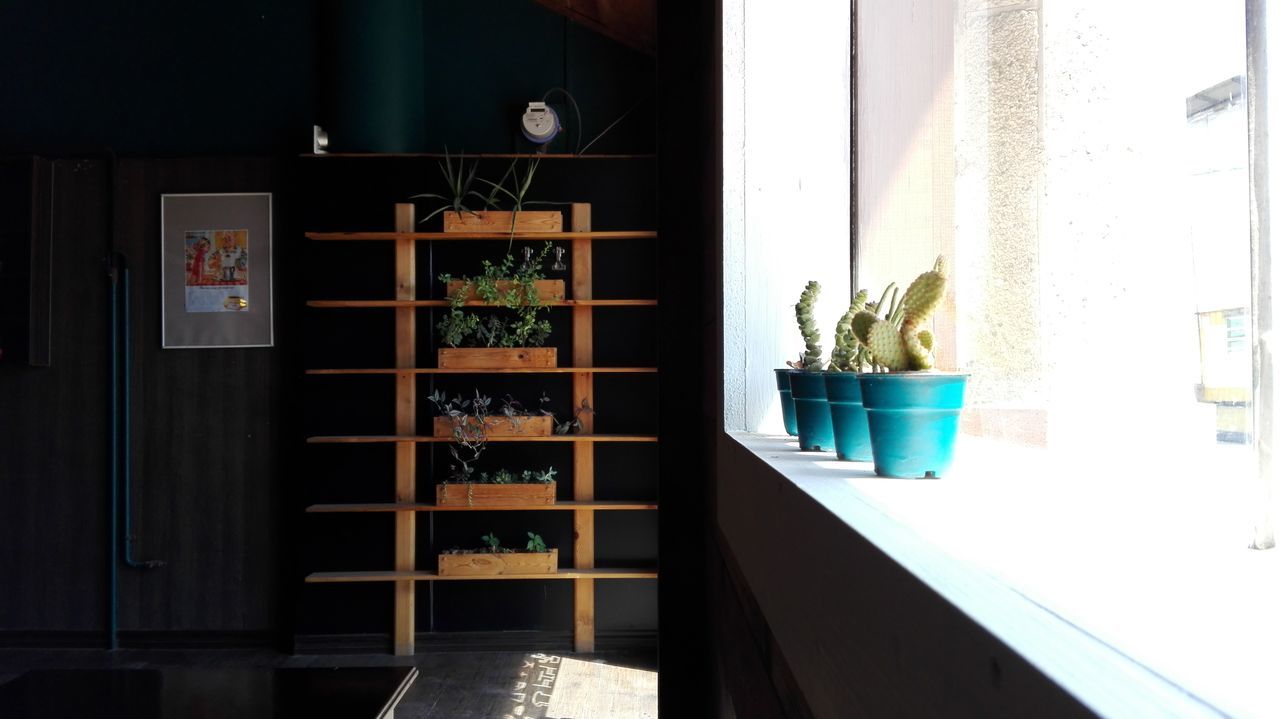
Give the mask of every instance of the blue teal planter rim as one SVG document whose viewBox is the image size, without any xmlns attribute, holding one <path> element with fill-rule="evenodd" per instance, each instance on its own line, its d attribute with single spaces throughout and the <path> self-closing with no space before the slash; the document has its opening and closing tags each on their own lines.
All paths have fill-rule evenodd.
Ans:
<svg viewBox="0 0 1280 719">
<path fill-rule="evenodd" d="M 860 377 L 873 377 L 918 378 L 922 379 L 927 378 L 970 378 L 972 373 L 950 372 L 920 371 L 894 371 L 892 372 L 873 372 L 851 373 Z"/>
</svg>

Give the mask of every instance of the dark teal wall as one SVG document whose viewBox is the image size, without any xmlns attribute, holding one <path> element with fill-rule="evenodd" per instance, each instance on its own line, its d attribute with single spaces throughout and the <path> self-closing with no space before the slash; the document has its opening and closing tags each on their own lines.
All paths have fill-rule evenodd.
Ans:
<svg viewBox="0 0 1280 719">
<path fill-rule="evenodd" d="M 329 50 L 320 38 L 325 6 L 313 2 L 280 0 L 131 0 L 127 2 L 23 0 L 0 3 L 0 151 L 75 152 L 107 147 L 132 155 L 296 153 L 309 150 L 310 124 L 323 121 L 328 105 Z M 571 90 L 581 103 L 588 137 L 602 129 L 640 98 L 652 98 L 654 70 L 652 59 L 593 34 L 526 0 L 423 0 L 426 151 L 449 146 L 474 151 L 505 151 L 521 147 L 515 124 L 525 103 L 557 85 Z M 652 149 L 652 102 L 647 102 L 592 151 L 647 151 Z"/>
<path fill-rule="evenodd" d="M 310 3 L 279 0 L 221 0 L 212 3 L 189 0 L 70 1 L 66 0 L 20 0 L 0 3 L 0 151 L 74 152 L 110 146 L 122 154 L 191 154 L 264 153 L 299 147 L 298 136 L 305 140 L 314 104 L 314 12 Z"/>
<path fill-rule="evenodd" d="M 528 0 L 448 0 L 427 3 L 424 15 L 427 142 L 475 151 L 507 151 L 529 147 L 519 134 L 517 122 L 528 100 L 539 100 L 548 89 L 562 86 L 575 96 L 583 113 L 584 143 L 642 98 L 645 103 L 592 148 L 590 152 L 647 152 L 653 149 L 654 60 L 572 23 Z M 572 111 L 565 106 L 563 95 L 550 98 L 566 126 L 565 141 L 574 142 Z M 560 139 L 553 150 L 565 151 Z"/>
</svg>

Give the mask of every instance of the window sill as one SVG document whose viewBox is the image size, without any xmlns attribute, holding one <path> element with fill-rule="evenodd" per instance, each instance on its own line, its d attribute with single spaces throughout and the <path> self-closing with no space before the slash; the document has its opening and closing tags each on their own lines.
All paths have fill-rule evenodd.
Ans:
<svg viewBox="0 0 1280 719">
<path fill-rule="evenodd" d="M 1122 485 L 1112 473 L 1035 472 L 1037 453 L 971 440 L 960 445 L 956 471 L 940 481 L 877 478 L 869 464 L 836 461 L 833 453 L 800 453 L 793 438 L 734 432 L 727 437 L 778 473 L 1094 710 L 1106 716 L 1273 716 L 1280 706 L 1272 689 L 1275 648 L 1280 645 L 1280 550 L 1261 552 L 1246 550 L 1242 536 L 1226 538 L 1213 522 L 1188 522 L 1203 515 L 1206 499 L 1222 496 L 1222 477 L 1206 474 L 1181 482 L 1167 476 L 1125 477 Z"/>
</svg>

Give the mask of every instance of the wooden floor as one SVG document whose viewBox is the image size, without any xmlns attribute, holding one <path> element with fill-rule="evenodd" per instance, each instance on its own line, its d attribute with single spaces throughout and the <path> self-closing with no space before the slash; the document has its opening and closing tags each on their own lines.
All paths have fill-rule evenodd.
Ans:
<svg viewBox="0 0 1280 719">
<path fill-rule="evenodd" d="M 377 655 L 285 655 L 264 651 L 207 650 L 201 651 L 122 650 L 118 651 L 0 649 L 0 684 L 29 669 L 211 667 L 322 667 L 415 665 L 421 673 L 395 712 L 397 719 L 502 719 L 506 717 L 526 717 L 536 719 L 651 719 L 657 716 L 657 673 L 653 653 L 539 654 L 512 652 L 458 652 L 425 654 L 409 657 Z"/>
</svg>

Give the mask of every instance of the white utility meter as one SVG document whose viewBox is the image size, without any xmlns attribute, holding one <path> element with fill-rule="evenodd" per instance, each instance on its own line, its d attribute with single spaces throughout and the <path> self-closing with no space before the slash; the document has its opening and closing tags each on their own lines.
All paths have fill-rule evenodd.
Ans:
<svg viewBox="0 0 1280 719">
<path fill-rule="evenodd" d="M 537 144 L 545 144 L 551 141 L 561 129 L 558 117 L 554 110 L 544 102 L 530 102 L 522 117 L 521 129 L 524 135 L 528 140 Z"/>
</svg>

